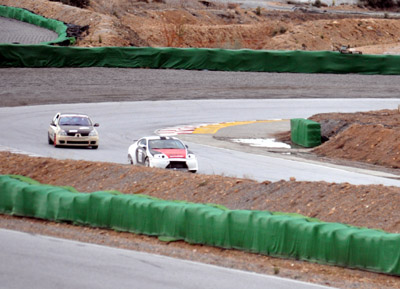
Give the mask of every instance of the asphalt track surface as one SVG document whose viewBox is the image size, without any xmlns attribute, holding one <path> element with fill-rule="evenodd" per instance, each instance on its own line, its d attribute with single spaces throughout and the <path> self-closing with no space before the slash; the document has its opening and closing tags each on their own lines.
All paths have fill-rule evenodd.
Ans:
<svg viewBox="0 0 400 289">
<path fill-rule="evenodd" d="M 340 112 L 363 111 L 387 108 L 397 108 L 400 99 L 317 99 L 279 99 L 247 100 L 240 99 L 236 100 L 204 100 L 117 102 L 81 104 L 64 104 L 0 108 L 0 145 L 24 152 L 61 159 L 79 159 L 93 161 L 101 161 L 127 164 L 127 150 L 134 140 L 147 135 L 154 135 L 156 130 L 171 127 L 237 121 L 278 119 L 305 118 L 317 113 L 336 111 Z M 188 145 L 198 157 L 199 165 L 199 173 L 249 178 L 259 181 L 269 180 L 274 181 L 294 177 L 298 180 L 338 182 L 348 182 L 354 184 L 373 184 L 400 185 L 400 180 L 375 176 L 354 170 L 328 166 L 323 163 L 308 163 L 293 159 L 286 155 L 269 155 L 262 153 L 247 152 L 245 147 L 240 151 L 214 147 L 212 143 L 204 145 L 200 142 L 189 140 Z M 100 145 L 98 150 L 75 148 L 55 148 L 47 143 L 47 129 L 52 118 L 57 111 L 72 112 L 85 112 L 92 116 L 94 122 L 99 122 Z"/>
<path fill-rule="evenodd" d="M 37 44 L 43 42 L 51 41 L 57 39 L 58 35 L 53 31 L 46 29 L 27 23 L 8 18 L 0 17 L 0 43 L 8 43 L 31 44 Z"/>
<path fill-rule="evenodd" d="M 3 244 L 0 248 L 1 261 L 0 266 L 1 288 L 14 289 L 26 288 L 35 289 L 73 288 L 92 289 L 126 288 L 167 289 L 193 289 L 197 288 L 206 289 L 216 288 L 221 289 L 242 288 L 255 289 L 325 289 L 331 288 L 302 282 L 214 266 L 145 253 L 119 249 L 61 239 L 5 230 L 0 229 L 0 239 Z M 149 277 L 149 272 L 153 273 Z"/>
</svg>

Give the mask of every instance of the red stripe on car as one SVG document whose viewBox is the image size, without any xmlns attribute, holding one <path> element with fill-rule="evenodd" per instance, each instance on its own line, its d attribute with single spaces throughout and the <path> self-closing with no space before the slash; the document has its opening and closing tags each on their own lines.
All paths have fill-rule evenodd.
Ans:
<svg viewBox="0 0 400 289">
<path fill-rule="evenodd" d="M 154 149 L 155 151 L 160 152 L 164 154 L 169 158 L 186 158 L 186 149 Z"/>
</svg>

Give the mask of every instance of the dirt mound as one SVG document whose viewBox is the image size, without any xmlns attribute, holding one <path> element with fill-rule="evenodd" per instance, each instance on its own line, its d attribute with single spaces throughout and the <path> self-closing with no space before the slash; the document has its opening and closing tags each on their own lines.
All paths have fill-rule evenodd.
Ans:
<svg viewBox="0 0 400 289">
<path fill-rule="evenodd" d="M 332 158 L 364 162 L 370 164 L 397 169 L 400 167 L 400 112 L 397 110 L 379 110 L 381 111 L 364 112 L 344 114 L 336 113 L 320 114 L 309 118 L 321 123 L 321 131 L 323 139 L 330 139 L 312 151 L 317 155 Z"/>
<path fill-rule="evenodd" d="M 244 9 L 236 4 L 225 4 L 207 1 L 189 1 L 185 2 L 169 0 L 155 2 L 119 0 L 110 1 L 100 0 L 92 0 L 87 10 L 44 0 L 21 0 L 17 2 L 13 0 L 0 0 L 0 4 L 25 8 L 43 16 L 60 20 L 66 23 L 84 26 L 89 25 L 90 29 L 77 43 L 78 46 L 90 47 L 95 46 L 141 46 L 164 47 L 197 47 L 238 49 L 243 48 L 277 50 L 336 50 L 343 44 L 368 53 L 399 53 L 400 23 L 397 19 L 368 18 L 358 15 L 346 15 L 323 13 L 311 13 L 309 9 L 299 9 L 295 12 L 284 12 L 262 8 L 252 9 Z M 356 9 L 353 7 L 340 7 L 349 11 Z M 326 12 L 337 7 L 325 7 Z"/>
</svg>

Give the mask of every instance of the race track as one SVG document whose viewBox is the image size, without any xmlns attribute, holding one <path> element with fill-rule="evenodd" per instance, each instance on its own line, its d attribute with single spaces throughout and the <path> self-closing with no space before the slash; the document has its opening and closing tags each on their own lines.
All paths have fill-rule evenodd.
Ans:
<svg viewBox="0 0 400 289">
<path fill-rule="evenodd" d="M 263 100 L 210 100 L 139 102 L 127 102 L 84 104 L 61 104 L 53 105 L 0 108 L 0 145 L 30 153 L 62 159 L 77 159 L 123 163 L 127 163 L 127 150 L 132 141 L 146 135 L 153 135 L 155 130 L 172 126 L 248 120 L 288 119 L 301 117 L 306 118 L 316 113 L 337 111 L 341 112 L 364 111 L 387 108 L 392 109 L 397 107 L 400 99 L 361 99 L 355 100 L 333 99 L 317 100 L 311 99 L 281 100 L 277 99 Z M 199 173 L 251 178 L 260 181 L 268 180 L 273 181 L 294 177 L 298 180 L 341 182 L 347 182 L 355 184 L 373 184 L 400 185 L 400 181 L 394 179 L 378 177 L 347 170 L 340 169 L 318 164 L 299 162 L 286 157 L 260 155 L 217 148 L 189 142 L 189 147 L 197 154 L 199 161 Z M 99 150 L 73 148 L 55 148 L 47 144 L 47 129 L 53 115 L 59 111 L 88 113 L 95 121 L 100 123 L 99 132 L 101 140 Z"/>
<path fill-rule="evenodd" d="M 154 134 L 155 130 L 173 126 L 247 120 L 285 119 L 310 116 L 316 113 L 366 111 L 386 108 L 395 109 L 400 103 L 398 92 L 400 87 L 400 76 L 332 75 L 322 75 L 194 71 L 101 68 L 69 69 L 46 68 L 42 69 L 8 68 L 0 70 L 0 149 L 64 159 L 74 159 L 126 163 L 127 150 L 133 139 Z M 5 262 L 2 269 L 6 277 L 2 284 L 9 288 L 53 288 L 58 286 L 93 288 L 125 287 L 133 285 L 149 288 L 187 288 L 230 288 L 234 287 L 271 288 L 323 288 L 316 285 L 280 280 L 185 262 L 179 262 L 142 254 L 109 248 L 1 230 L 0 238 L 5 245 L 0 255 Z M 242 151 L 234 151 L 192 143 L 188 143 L 199 159 L 200 173 L 252 178 L 259 181 L 268 180 L 274 181 L 294 177 L 298 180 L 321 180 L 359 184 L 375 183 L 400 186 L 399 180 L 372 176 L 355 171 L 296 161 L 286 157 L 259 155 Z M 101 142 L 98 150 L 67 148 L 55 148 L 47 144 L 47 129 L 52 118 L 57 111 L 89 113 L 100 125 L 99 130 Z M 51 40 L 55 35 L 36 36 L 27 25 L 19 23 L 9 35 L 0 33 L 0 42 L 36 43 Z M 6 26 L 0 17 L 0 26 Z"/>
<path fill-rule="evenodd" d="M 18 20 L 0 17 L 0 43 L 5 43 L 28 44 L 38 44 L 44 42 L 55 40 L 58 36 L 56 32 L 43 28 L 24 22 L 18 21 Z"/>
</svg>

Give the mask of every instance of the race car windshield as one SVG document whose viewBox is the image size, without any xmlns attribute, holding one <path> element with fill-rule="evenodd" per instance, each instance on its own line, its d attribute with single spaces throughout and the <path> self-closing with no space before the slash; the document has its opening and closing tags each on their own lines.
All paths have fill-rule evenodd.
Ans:
<svg viewBox="0 0 400 289">
<path fill-rule="evenodd" d="M 149 143 L 149 148 L 152 149 L 185 149 L 185 147 L 182 142 L 181 142 L 177 140 L 170 139 L 166 140 L 150 140 Z"/>
<path fill-rule="evenodd" d="M 63 125 L 80 126 L 91 126 L 91 124 L 90 120 L 86 117 L 61 117 L 60 122 L 59 120 L 59 125 Z"/>
</svg>

